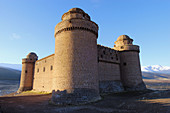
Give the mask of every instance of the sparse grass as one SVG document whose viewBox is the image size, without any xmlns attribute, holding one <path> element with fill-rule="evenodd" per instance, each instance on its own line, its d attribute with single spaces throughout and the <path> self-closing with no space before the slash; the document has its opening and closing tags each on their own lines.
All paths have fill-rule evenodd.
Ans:
<svg viewBox="0 0 170 113">
<path fill-rule="evenodd" d="M 147 88 L 151 89 L 162 90 L 166 90 L 170 89 L 170 80 L 150 80 L 144 79 L 144 81 L 146 85 Z"/>
<path fill-rule="evenodd" d="M 32 91 L 25 91 L 21 93 L 29 93 L 42 94 L 50 94 L 52 92 L 48 92 L 42 91 L 41 92 L 30 90 Z"/>
</svg>

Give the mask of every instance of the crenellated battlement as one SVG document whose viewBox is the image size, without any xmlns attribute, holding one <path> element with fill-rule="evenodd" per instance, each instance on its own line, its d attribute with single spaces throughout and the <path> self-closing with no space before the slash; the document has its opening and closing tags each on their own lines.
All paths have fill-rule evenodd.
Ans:
<svg viewBox="0 0 170 113">
<path fill-rule="evenodd" d="M 95 34 L 97 38 L 98 36 L 98 25 L 92 21 L 89 21 L 82 19 L 73 18 L 73 19 L 62 21 L 56 25 L 55 30 L 55 36 L 54 34 L 55 38 L 57 34 L 62 32 L 64 31 L 79 30 L 84 30 L 89 31 Z"/>
<path fill-rule="evenodd" d="M 100 45 L 97 45 L 98 51 L 98 58 L 99 62 L 115 63 L 118 63 L 116 64 L 120 63 L 119 53 L 115 50 L 111 48 Z"/>
<path fill-rule="evenodd" d="M 64 28 L 56 32 L 55 36 L 59 33 L 66 31 L 77 30 L 83 30 L 91 32 L 95 34 L 97 38 L 98 36 L 98 32 L 97 32 L 92 29 L 91 29 L 84 27 L 66 27 L 68 28 Z"/>
<path fill-rule="evenodd" d="M 122 45 L 124 46 L 120 46 L 116 47 L 115 45 L 114 49 L 121 52 L 121 51 L 125 52 L 126 51 L 130 51 L 128 52 L 133 51 L 140 52 L 139 46 L 137 45 Z"/>
<path fill-rule="evenodd" d="M 22 64 L 25 63 L 35 63 L 36 61 L 37 60 L 27 58 L 23 58 L 25 59 L 22 59 Z"/>
<path fill-rule="evenodd" d="M 90 16 L 87 14 L 82 10 L 78 8 L 75 8 L 71 9 L 62 16 L 62 21 L 56 25 L 55 30 L 55 38 L 56 36 L 56 35 L 63 32 L 64 31 L 80 30 L 83 30 L 88 31 L 96 35 L 97 38 L 98 36 L 98 25 L 94 22 L 90 20 Z"/>
</svg>

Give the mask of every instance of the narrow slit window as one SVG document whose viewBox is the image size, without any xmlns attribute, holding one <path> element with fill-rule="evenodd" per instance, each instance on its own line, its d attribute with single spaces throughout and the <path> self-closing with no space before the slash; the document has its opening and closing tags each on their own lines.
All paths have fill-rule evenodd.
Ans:
<svg viewBox="0 0 170 113">
<path fill-rule="evenodd" d="M 105 51 L 103 51 L 103 54 L 105 54 Z"/>
<path fill-rule="evenodd" d="M 45 66 L 43 69 L 43 72 L 45 72 Z"/>
<path fill-rule="evenodd" d="M 53 66 L 51 66 L 51 70 L 53 70 Z"/>
</svg>

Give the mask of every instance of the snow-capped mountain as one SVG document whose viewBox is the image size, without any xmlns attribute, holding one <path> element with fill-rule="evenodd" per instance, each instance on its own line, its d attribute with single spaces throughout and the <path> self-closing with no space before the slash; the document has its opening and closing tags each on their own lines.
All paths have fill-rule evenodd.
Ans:
<svg viewBox="0 0 170 113">
<path fill-rule="evenodd" d="M 159 73 L 170 74 L 170 67 L 166 66 L 157 65 L 154 65 L 150 66 L 142 66 L 141 68 L 142 72 L 146 72 Z"/>
<path fill-rule="evenodd" d="M 10 64 L 4 63 L 0 63 L 0 67 L 6 68 L 13 69 L 21 71 L 22 69 L 22 65 L 20 64 Z"/>
</svg>

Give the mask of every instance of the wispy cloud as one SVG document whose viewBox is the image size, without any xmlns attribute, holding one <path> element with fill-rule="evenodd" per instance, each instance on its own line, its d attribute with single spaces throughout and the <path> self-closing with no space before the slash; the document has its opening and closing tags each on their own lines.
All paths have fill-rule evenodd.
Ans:
<svg viewBox="0 0 170 113">
<path fill-rule="evenodd" d="M 97 3 L 101 1 L 99 0 L 91 0 L 91 2 Z"/>
<path fill-rule="evenodd" d="M 96 8 L 100 7 L 101 3 L 101 0 L 90 0 L 94 7 Z"/>
<path fill-rule="evenodd" d="M 21 36 L 15 33 L 12 33 L 12 35 L 10 37 L 11 40 L 16 40 L 21 39 Z"/>
</svg>

